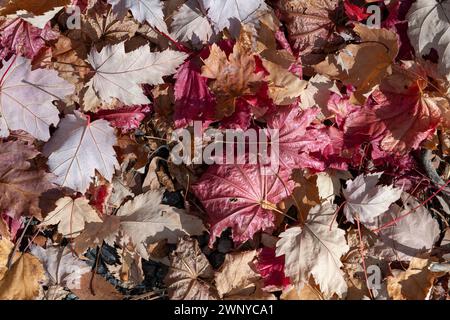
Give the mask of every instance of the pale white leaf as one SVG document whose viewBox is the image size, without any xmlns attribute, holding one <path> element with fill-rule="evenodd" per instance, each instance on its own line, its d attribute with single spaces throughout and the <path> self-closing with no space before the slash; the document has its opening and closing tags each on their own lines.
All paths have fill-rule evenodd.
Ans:
<svg viewBox="0 0 450 320">
<path fill-rule="evenodd" d="M 59 100 L 70 94 L 74 91 L 74 86 L 59 77 L 55 70 L 43 69 L 39 69 L 31 70 L 31 61 L 23 57 L 14 56 L 8 61 L 2 61 L 3 66 L 0 70 L 0 75 L 2 75 L 0 82 L 0 137 L 9 137 L 9 130 L 23 130 L 29 133 L 34 137 L 40 140 L 46 141 L 50 138 L 49 129 L 50 125 L 57 125 L 59 121 L 59 110 L 51 103 L 55 100 Z"/>
<path fill-rule="evenodd" d="M 450 2 L 439 0 L 418 0 L 412 4 L 407 16 L 408 26 L 408 34 L 412 44 L 418 54 L 423 56 L 429 54 L 431 49 L 437 50 L 439 57 L 438 63 L 441 74 L 450 80 Z"/>
<path fill-rule="evenodd" d="M 84 193 L 88 187 L 97 170 L 106 180 L 111 181 L 115 168 L 119 167 L 113 146 L 116 142 L 114 130 L 106 120 L 97 120 L 91 123 L 83 114 L 76 111 L 74 115 L 70 114 L 65 117 L 61 122 L 59 127 L 51 139 L 44 147 L 43 153 L 48 157 L 48 164 L 50 171 L 56 175 L 55 183 L 61 186 L 67 187 L 79 192 Z"/>
<path fill-rule="evenodd" d="M 285 255 L 285 273 L 291 280 L 299 292 L 308 282 L 311 276 L 320 287 L 321 291 L 329 298 L 335 293 L 341 297 L 347 292 L 347 284 L 345 280 L 343 271 L 340 269 L 343 265 L 340 260 L 341 256 L 348 252 L 349 248 L 346 242 L 344 230 L 339 229 L 336 222 L 331 223 L 333 218 L 336 207 L 327 202 L 312 208 L 304 225 L 290 228 L 280 234 L 280 239 L 277 243 L 276 252 L 277 256 Z"/>
<path fill-rule="evenodd" d="M 174 37 L 179 41 L 190 41 L 195 45 L 208 42 L 214 33 L 211 24 L 206 16 L 205 11 L 200 0 L 189 0 L 182 5 L 178 11 L 174 14 L 171 26 Z"/>
<path fill-rule="evenodd" d="M 374 219 L 388 210 L 391 204 L 399 199 L 403 190 L 390 186 L 385 186 L 377 185 L 382 174 L 383 173 L 372 173 L 374 174 L 361 175 L 353 180 L 347 180 L 346 187 L 343 191 L 346 201 L 344 208 L 344 213 L 348 221 L 353 223 L 355 218 L 359 219 L 362 224 L 369 225 L 375 221 Z"/>
<path fill-rule="evenodd" d="M 325 172 L 317 173 L 317 187 L 319 194 L 319 196 L 322 201 L 328 201 L 333 204 L 336 195 L 339 195 L 341 187 L 341 183 L 340 182 L 339 177 L 334 174 L 330 174 Z"/>
<path fill-rule="evenodd" d="M 116 45 L 104 47 L 99 53 L 94 48 L 88 56 L 88 61 L 96 73 L 87 85 L 93 89 L 100 99 L 107 103 L 111 103 L 115 97 L 126 105 L 134 105 L 149 104 L 150 100 L 145 96 L 140 85 L 145 83 L 155 85 L 164 83 L 163 77 L 175 73 L 177 69 L 188 55 L 184 53 L 168 49 L 162 52 L 150 52 L 149 45 L 143 46 L 131 52 L 125 52 L 125 46 L 123 42 Z"/>
<path fill-rule="evenodd" d="M 108 0 L 108 3 L 112 5 L 114 12 L 121 16 L 128 10 L 132 11 L 133 16 L 137 21 L 141 23 L 146 22 L 151 26 L 156 28 L 160 31 L 168 34 L 167 26 L 164 20 L 163 6 L 160 0 Z"/>
<path fill-rule="evenodd" d="M 403 202 L 403 209 L 397 205 L 395 203 L 390 210 L 377 219 L 376 227 L 380 227 L 395 220 L 397 222 L 391 226 L 382 229 L 379 233 L 379 238 L 372 249 L 374 254 L 389 261 L 409 261 L 420 253 L 430 250 L 438 239 L 440 234 L 440 230 L 438 222 L 434 219 L 429 211 L 417 201 L 414 197 L 404 192 L 401 197 Z"/>
<path fill-rule="evenodd" d="M 264 1 L 265 0 L 230 0 L 226 1 L 222 0 L 202 0 L 204 8 L 208 9 L 208 16 L 214 24 L 217 31 L 221 31 L 226 28 L 227 28 L 234 34 L 238 33 L 241 23 L 250 23 L 257 24 L 262 12 L 266 11 L 268 8 Z"/>
<path fill-rule="evenodd" d="M 62 248 L 58 246 L 51 246 L 44 250 L 41 246 L 31 246 L 31 253 L 39 259 L 43 265 L 47 276 L 47 285 L 60 285 L 72 289 L 80 289 L 81 278 L 84 274 L 91 271 L 91 268 L 88 264 L 77 257 L 70 248 L 66 247 Z"/>
</svg>

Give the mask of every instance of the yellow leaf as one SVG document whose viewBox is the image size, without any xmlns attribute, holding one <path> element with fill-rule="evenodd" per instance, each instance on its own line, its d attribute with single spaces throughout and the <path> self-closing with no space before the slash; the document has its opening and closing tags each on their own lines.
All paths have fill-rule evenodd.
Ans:
<svg viewBox="0 0 450 320">
<path fill-rule="evenodd" d="M 0 239 L 0 281 L 3 277 L 7 270 L 7 265 L 9 257 L 14 246 L 12 242 L 7 239 L 3 237 L 3 238 Z"/>
<path fill-rule="evenodd" d="M 23 253 L 5 274 L 2 280 L 0 280 L 0 300 L 30 300 L 38 296 L 39 292 L 39 281 L 43 280 L 44 276 L 44 270 L 40 260 L 28 253 Z"/>
</svg>

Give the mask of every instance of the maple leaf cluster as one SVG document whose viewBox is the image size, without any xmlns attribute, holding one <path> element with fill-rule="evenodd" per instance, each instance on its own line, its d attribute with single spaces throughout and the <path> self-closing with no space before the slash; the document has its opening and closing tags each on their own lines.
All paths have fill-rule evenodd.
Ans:
<svg viewBox="0 0 450 320">
<path fill-rule="evenodd" d="M 0 299 L 262 299 L 266 300 L 349 299 L 449 299 L 450 219 L 450 0 L 133 0 L 0 0 Z M 277 132 L 279 168 L 275 174 L 266 175 L 262 164 L 175 164 L 169 152 L 175 146 L 171 136 L 178 128 L 192 131 L 198 121 L 202 129 Z M 212 141 L 205 141 L 200 147 L 207 148 Z"/>
</svg>

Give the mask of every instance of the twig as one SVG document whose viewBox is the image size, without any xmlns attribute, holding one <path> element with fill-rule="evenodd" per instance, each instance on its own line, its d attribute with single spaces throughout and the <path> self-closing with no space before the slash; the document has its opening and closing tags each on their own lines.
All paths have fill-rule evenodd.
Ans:
<svg viewBox="0 0 450 320">
<path fill-rule="evenodd" d="M 13 262 L 13 258 L 15 255 L 19 246 L 22 241 L 25 234 L 33 219 L 34 218 L 30 217 L 25 227 L 24 228 L 20 237 L 16 242 L 12 251 L 11 256 L 10 254 L 8 261 L 7 266 L 8 270 L 11 266 Z"/>
</svg>

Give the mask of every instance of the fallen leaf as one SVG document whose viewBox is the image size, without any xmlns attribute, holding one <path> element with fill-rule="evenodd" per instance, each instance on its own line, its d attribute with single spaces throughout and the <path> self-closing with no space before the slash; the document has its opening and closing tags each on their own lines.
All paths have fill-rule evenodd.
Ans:
<svg viewBox="0 0 450 320">
<path fill-rule="evenodd" d="M 14 216 L 34 216 L 41 220 L 41 210 L 39 206 L 39 199 L 43 193 L 55 187 L 50 181 L 53 177 L 41 169 L 36 168 L 32 163 L 32 159 L 40 153 L 33 147 L 17 141 L 12 141 L 0 144 L 0 192 L 2 195 L 0 198 L 0 210 L 8 210 Z"/>
<path fill-rule="evenodd" d="M 227 254 L 225 257 L 225 261 L 219 271 L 215 273 L 215 284 L 220 297 L 238 295 L 243 295 L 243 293 L 255 290 L 255 282 L 260 278 L 259 274 L 254 271 L 252 267 L 252 263 L 256 256 L 256 251 L 251 251 Z"/>
<path fill-rule="evenodd" d="M 238 244 L 253 238 L 255 232 L 269 230 L 274 227 L 274 214 L 277 210 L 277 205 L 280 201 L 289 196 L 289 190 L 293 186 L 292 182 L 288 181 L 286 172 L 278 172 L 278 176 L 274 174 L 264 175 L 264 169 L 259 165 L 218 165 L 212 166 L 192 188 L 195 194 L 200 200 L 207 211 L 211 225 L 210 247 L 226 228 L 231 228 L 233 240 Z"/>
<path fill-rule="evenodd" d="M 80 289 L 81 277 L 85 274 L 90 272 L 91 268 L 88 264 L 77 257 L 69 247 L 64 247 L 54 246 L 44 249 L 38 246 L 33 246 L 31 249 L 31 253 L 40 260 L 44 267 L 47 277 L 46 283 L 49 285 L 60 285 L 72 289 Z"/>
<path fill-rule="evenodd" d="M 28 253 L 22 253 L 15 261 L 0 280 L 0 300 L 32 300 L 38 296 L 40 286 L 39 282 L 43 280 L 45 276 L 43 267 L 39 260 L 39 259 Z"/>
<path fill-rule="evenodd" d="M 151 26 L 156 28 L 159 30 L 168 34 L 166 22 L 165 24 L 164 20 L 163 7 L 160 0 L 108 0 L 107 2 L 113 6 L 113 10 L 117 12 L 119 16 L 123 16 L 129 10 L 131 11 L 134 17 L 139 23 L 146 22 Z"/>
<path fill-rule="evenodd" d="M 385 29 L 373 29 L 358 23 L 353 30 L 361 37 L 361 44 L 349 44 L 336 55 L 329 55 L 326 60 L 315 66 L 316 72 L 341 80 L 345 84 L 355 86 L 357 90 L 353 93 L 353 100 L 361 104 L 365 102 L 367 97 L 380 82 L 392 72 L 392 65 L 399 51 L 398 41 L 398 37 L 395 32 Z"/>
<path fill-rule="evenodd" d="M 376 218 L 388 210 L 391 204 L 399 199 L 403 190 L 389 186 L 377 186 L 382 173 L 372 173 L 374 174 L 360 175 L 352 181 L 348 180 L 346 184 L 346 189 L 343 189 L 343 193 L 346 199 L 346 203 L 344 207 L 344 213 L 348 221 L 353 223 L 355 218 L 364 224 L 369 225 L 374 223 Z"/>
<path fill-rule="evenodd" d="M 373 251 L 377 256 L 382 257 L 388 261 L 409 261 L 414 257 L 431 249 L 439 237 L 440 233 L 440 229 L 437 220 L 432 217 L 431 213 L 412 196 L 404 192 L 401 197 L 404 206 L 400 207 L 394 204 L 392 208 L 384 214 L 378 218 L 376 227 L 381 227 L 385 224 L 398 220 L 395 224 L 380 231 L 378 242 L 374 244 Z"/>
<path fill-rule="evenodd" d="M 330 297 L 335 294 L 341 297 L 347 292 L 347 286 L 342 269 L 343 264 L 340 260 L 341 256 L 349 250 L 345 237 L 345 232 L 338 228 L 337 224 L 333 219 L 334 213 L 336 208 L 326 201 L 322 206 L 316 206 L 309 212 L 308 217 L 303 226 L 292 227 L 280 234 L 280 239 L 277 244 L 276 253 L 277 256 L 285 255 L 285 273 L 291 280 L 296 289 L 300 292 L 308 282 L 311 275 L 320 287 L 325 296 Z"/>
<path fill-rule="evenodd" d="M 0 19 L 0 28 L 1 34 L 0 39 L 1 47 L 8 48 L 0 54 L 2 58 L 6 57 L 9 53 L 13 53 L 17 55 L 22 55 L 28 59 L 32 59 L 36 57 L 46 45 L 46 42 L 57 39 L 60 35 L 56 32 L 52 30 L 50 25 L 46 25 L 40 29 L 19 18 L 10 20 Z"/>
<path fill-rule="evenodd" d="M 88 200 L 83 197 L 75 199 L 75 200 L 70 197 L 66 197 L 59 199 L 56 203 L 57 208 L 53 211 L 47 214 L 40 226 L 58 225 L 58 232 L 62 234 L 64 237 L 73 238 L 80 234 L 84 229 L 86 223 L 93 222 L 100 222 L 102 221 L 95 210 L 90 206 Z"/>
<path fill-rule="evenodd" d="M 202 1 L 196 0 L 189 0 L 184 3 L 174 15 L 171 25 L 172 33 L 177 40 L 182 41 L 191 41 L 192 45 L 197 45 L 208 42 L 212 38 L 215 33 L 206 15 L 206 8 L 202 5 Z"/>
<path fill-rule="evenodd" d="M 79 300 L 121 300 L 124 298 L 123 295 L 118 292 L 116 288 L 103 277 L 97 274 L 92 275 L 92 273 L 87 273 L 82 276 L 81 281 L 80 289 L 72 289 L 71 291 L 81 299 Z"/>
<path fill-rule="evenodd" d="M 69 4 L 71 0 L 45 0 L 37 2 L 34 2 L 26 0 L 8 0 L 7 4 L 2 6 L 0 10 L 1 15 L 13 14 L 20 10 L 27 11 L 36 15 L 40 15 L 52 10 L 53 8 L 57 7 L 61 7 Z"/>
<path fill-rule="evenodd" d="M 201 0 L 202 3 L 205 9 L 208 10 L 207 14 L 213 23 L 217 31 L 221 31 L 226 28 L 234 34 L 239 34 L 240 23 L 257 23 L 258 19 L 267 8 L 267 6 L 263 0 L 256 0 L 252 1 L 242 0 L 227 1 L 215 0 Z"/>
<path fill-rule="evenodd" d="M 255 73 L 256 63 L 253 54 L 255 50 L 251 32 L 243 28 L 236 44 L 233 46 L 233 52 L 228 56 L 217 44 L 212 44 L 209 57 L 204 60 L 204 65 L 202 68 L 202 76 L 214 80 L 210 87 L 217 97 L 218 105 L 216 108 L 216 116 L 218 120 L 233 114 L 235 110 L 235 99 L 243 95 L 249 94 L 253 91 L 252 87 L 262 80 L 262 73 Z"/>
<path fill-rule="evenodd" d="M 69 114 L 62 120 L 58 130 L 55 133 L 52 138 L 44 147 L 44 153 L 48 158 L 48 164 L 50 171 L 56 175 L 55 183 L 59 185 L 71 188 L 76 191 L 84 193 L 88 187 L 97 170 L 106 180 L 111 181 L 114 171 L 118 164 L 113 146 L 116 142 L 116 138 L 113 130 L 105 120 L 97 120 L 91 123 L 89 119 L 80 112 L 75 111 L 75 115 Z"/>
<path fill-rule="evenodd" d="M 169 49 L 162 52 L 151 52 L 148 45 L 143 46 L 133 51 L 125 53 L 125 45 L 123 42 L 116 45 L 104 47 L 99 53 L 94 48 L 88 56 L 88 61 L 92 67 L 95 74 L 87 85 L 87 88 L 94 91 L 98 98 L 107 103 L 111 103 L 113 98 L 116 98 L 126 105 L 145 105 L 151 102 L 144 94 L 140 85 L 146 83 L 155 85 L 163 83 L 163 77 L 174 73 L 184 60 L 187 54 Z"/>
<path fill-rule="evenodd" d="M 313 51 L 319 51 L 325 47 L 330 40 L 333 41 L 333 34 L 336 24 L 334 21 L 334 13 L 338 6 L 339 0 L 283 0 L 278 3 L 278 7 L 281 12 L 281 20 L 286 23 L 290 42 L 295 50 L 302 53 L 309 53 Z"/>
<path fill-rule="evenodd" d="M 119 230 L 126 236 L 131 238 L 132 243 L 136 245 L 136 250 L 142 258 L 148 259 L 149 255 L 147 249 L 148 244 L 156 242 L 162 239 L 166 239 L 171 243 L 176 243 L 178 237 L 186 235 L 200 235 L 204 229 L 202 221 L 198 218 L 194 216 L 186 214 L 184 210 L 174 208 L 167 205 L 161 204 L 163 194 L 163 190 L 154 190 L 138 196 L 124 204 L 116 214 L 120 219 L 120 226 Z M 114 237 L 112 236 L 107 239 L 108 244 L 114 242 Z"/>
<path fill-rule="evenodd" d="M 178 243 L 177 248 L 170 256 L 170 267 L 164 281 L 168 287 L 168 293 L 170 298 L 176 300 L 201 300 L 210 299 L 214 300 L 218 299 L 215 290 L 210 284 L 214 276 L 214 271 L 206 258 L 200 249 L 198 244 L 195 240 L 187 239 L 180 239 Z"/>
<path fill-rule="evenodd" d="M 262 60 L 264 68 L 269 72 L 267 77 L 269 84 L 269 95 L 276 105 L 289 105 L 295 102 L 306 88 L 307 82 L 301 79 L 293 73 L 289 71 L 290 67 L 295 61 L 293 56 L 289 52 L 285 51 L 266 50 L 260 54 L 265 58 Z"/>
<path fill-rule="evenodd" d="M 411 260 L 409 267 L 406 271 L 399 271 L 396 275 L 387 277 L 388 287 L 388 292 L 390 297 L 395 300 L 425 300 L 429 294 L 434 281 L 437 277 L 439 275 L 430 271 L 426 268 L 430 265 L 431 261 L 425 256 L 423 257 L 416 257 Z"/>
<path fill-rule="evenodd" d="M 83 254 L 88 248 L 94 248 L 98 246 L 102 245 L 103 241 L 118 230 L 120 226 L 120 218 L 116 216 L 106 216 L 102 222 L 87 222 L 81 234 L 75 238 L 74 243 L 74 248 L 75 252 L 79 255 Z"/>
<path fill-rule="evenodd" d="M 408 26 L 408 35 L 416 52 L 422 56 L 428 55 L 431 49 L 437 50 L 440 58 L 438 61 L 439 70 L 442 75 L 450 79 L 450 61 L 449 57 L 450 43 L 449 33 L 450 25 L 450 21 L 447 14 L 450 10 L 450 5 L 447 1 L 431 0 L 418 0 L 412 4 L 407 16 Z"/>
<path fill-rule="evenodd" d="M 9 61 L 2 61 L 3 68 L 0 71 L 2 77 L 0 83 L 0 137 L 8 137 L 10 134 L 10 130 L 22 130 L 26 131 L 36 138 L 41 140 L 46 141 L 50 138 L 49 127 L 52 125 L 57 125 L 59 121 L 59 114 L 58 110 L 51 102 L 55 100 L 62 99 L 73 92 L 74 88 L 73 86 L 58 76 L 56 71 L 45 69 L 38 69 L 32 70 L 31 65 L 31 61 L 25 58 L 17 56 L 13 56 Z"/>
</svg>

